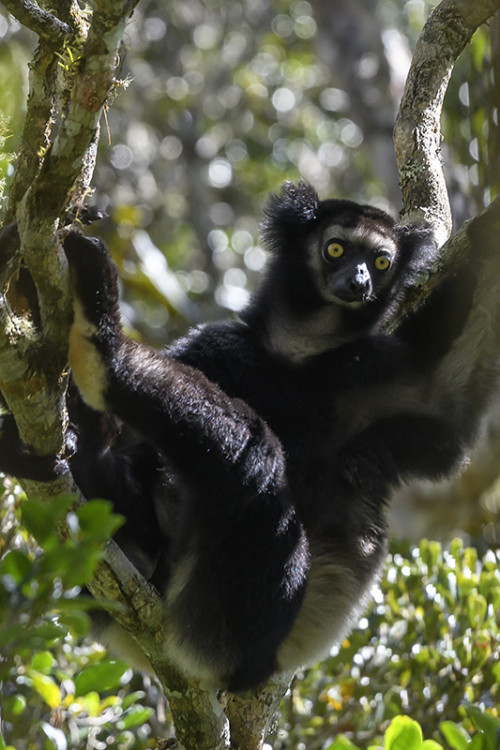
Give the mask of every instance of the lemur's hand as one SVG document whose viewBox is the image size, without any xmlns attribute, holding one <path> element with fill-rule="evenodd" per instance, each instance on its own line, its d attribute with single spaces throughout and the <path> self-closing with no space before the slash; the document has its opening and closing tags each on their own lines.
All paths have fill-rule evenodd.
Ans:
<svg viewBox="0 0 500 750">
<path fill-rule="evenodd" d="M 120 329 L 118 275 L 116 267 L 103 244 L 98 238 L 88 237 L 78 232 L 70 232 L 64 241 L 64 248 L 70 267 L 70 274 L 74 297 L 75 313 L 77 305 L 81 306 L 79 312 L 85 319 L 91 327 L 97 329 L 91 333 L 99 338 L 102 330 L 103 338 L 108 338 L 113 329 Z"/>
</svg>

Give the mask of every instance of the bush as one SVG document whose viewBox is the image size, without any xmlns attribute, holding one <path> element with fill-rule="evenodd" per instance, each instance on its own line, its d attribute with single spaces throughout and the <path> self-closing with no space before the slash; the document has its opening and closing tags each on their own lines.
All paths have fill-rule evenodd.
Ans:
<svg viewBox="0 0 500 750">
<path fill-rule="evenodd" d="M 332 657 L 294 681 L 290 694 L 283 704 L 279 725 L 268 740 L 276 750 L 307 747 L 334 750 L 433 750 L 445 746 L 454 750 L 493 750 L 498 748 L 500 689 L 500 577 L 499 552 L 488 551 L 480 561 L 476 552 L 457 541 L 444 551 L 438 543 L 425 541 L 415 548 L 400 545 L 389 554 L 385 573 L 370 608 L 357 628 Z M 88 747 L 139 750 L 155 747 L 155 736 L 168 736 L 170 727 L 164 716 L 155 715 L 162 703 L 156 687 L 131 672 L 125 663 L 107 658 L 105 651 L 82 639 L 88 629 L 87 600 L 79 591 L 98 563 L 103 545 L 118 523 L 107 503 L 95 500 L 70 514 L 70 537 L 62 543 L 55 530 L 70 507 L 70 498 L 58 498 L 51 507 L 36 501 L 27 501 L 20 493 L 7 488 L 0 513 L 0 704 L 2 723 L 0 750 L 81 750 Z"/>
<path fill-rule="evenodd" d="M 80 594 L 80 589 L 93 573 L 100 558 L 103 545 L 120 523 L 107 502 L 92 501 L 69 514 L 70 537 L 62 543 L 55 530 L 70 509 L 72 498 L 59 498 L 50 506 L 39 501 L 21 500 L 19 493 L 5 492 L 1 515 L 1 538 L 7 543 L 0 564 L 0 707 L 1 713 L 0 750 L 68 750 L 72 748 L 145 748 L 154 746 L 150 727 L 145 726 L 154 711 L 141 703 L 145 693 L 131 689 L 133 673 L 124 662 L 107 659 L 104 651 L 89 645 L 78 645 L 82 637 L 88 633 L 89 619 L 86 610 L 92 600 Z"/>
<path fill-rule="evenodd" d="M 389 556 L 385 572 L 371 606 L 359 626 L 331 659 L 307 673 L 303 681 L 296 681 L 286 706 L 281 727 L 282 748 L 304 736 L 314 736 L 324 741 L 316 747 L 326 747 L 341 732 L 363 748 L 381 739 L 384 730 L 394 717 L 403 714 L 418 720 L 426 736 L 440 742 L 444 720 L 458 722 L 465 731 L 473 733 L 482 710 L 493 721 L 497 719 L 500 700 L 500 579 L 499 552 L 488 551 L 480 561 L 474 549 L 464 547 L 457 539 L 446 551 L 436 542 L 423 541 L 418 547 L 396 546 Z"/>
</svg>

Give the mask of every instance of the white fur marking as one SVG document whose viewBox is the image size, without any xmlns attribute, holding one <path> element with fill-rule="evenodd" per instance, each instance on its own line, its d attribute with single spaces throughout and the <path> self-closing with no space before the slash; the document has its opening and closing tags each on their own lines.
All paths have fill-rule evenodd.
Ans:
<svg viewBox="0 0 500 750">
<path fill-rule="evenodd" d="M 352 570 L 326 555 L 315 557 L 314 554 L 304 601 L 298 617 L 291 632 L 282 645 L 278 653 L 278 671 L 295 670 L 300 666 L 311 665 L 327 655 L 333 645 L 340 644 L 355 624 L 366 606 L 370 590 L 377 576 L 384 558 L 383 549 L 373 561 L 373 573 L 361 583 Z"/>
<path fill-rule="evenodd" d="M 104 395 L 107 384 L 107 375 L 106 368 L 91 338 L 97 330 L 86 318 L 80 303 L 76 298 L 73 303 L 74 313 L 74 318 L 69 337 L 69 359 L 75 381 L 82 396 L 87 404 L 98 410 L 106 410 Z"/>
</svg>

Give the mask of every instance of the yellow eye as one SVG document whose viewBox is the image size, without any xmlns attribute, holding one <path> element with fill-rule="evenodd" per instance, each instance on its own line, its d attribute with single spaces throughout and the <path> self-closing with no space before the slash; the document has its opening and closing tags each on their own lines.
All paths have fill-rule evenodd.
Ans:
<svg viewBox="0 0 500 750">
<path fill-rule="evenodd" d="M 381 255 L 376 257 L 375 262 L 375 268 L 381 271 L 384 271 L 388 269 L 391 263 L 390 258 L 384 255 Z"/>
<path fill-rule="evenodd" d="M 327 257 L 336 259 L 342 256 L 344 252 L 344 247 L 340 243 L 336 242 L 330 242 L 326 247 L 326 253 L 325 253 Z"/>
</svg>

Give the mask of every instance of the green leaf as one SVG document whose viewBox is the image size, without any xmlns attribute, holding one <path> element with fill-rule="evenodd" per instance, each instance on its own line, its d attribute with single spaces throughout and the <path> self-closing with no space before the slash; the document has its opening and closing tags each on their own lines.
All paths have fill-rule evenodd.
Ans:
<svg viewBox="0 0 500 750">
<path fill-rule="evenodd" d="M 469 621 L 472 627 L 479 627 L 485 620 L 488 608 L 488 604 L 484 596 L 476 593 L 469 595 L 467 599 L 467 605 Z"/>
<path fill-rule="evenodd" d="M 25 711 L 27 703 L 25 695 L 17 694 L 6 698 L 3 702 L 3 720 L 13 721 Z"/>
<path fill-rule="evenodd" d="M 84 703 L 85 709 L 89 715 L 89 716 L 94 718 L 100 715 L 101 709 L 101 705 L 100 696 L 98 692 L 94 691 L 90 691 L 85 695 L 84 699 Z"/>
<path fill-rule="evenodd" d="M 39 672 L 29 667 L 26 672 L 32 683 L 33 688 L 51 709 L 55 709 L 59 707 L 61 702 L 61 693 L 60 689 L 50 677 Z"/>
<path fill-rule="evenodd" d="M 7 575 L 11 576 L 15 583 L 18 585 L 22 584 L 25 580 L 32 572 L 33 568 L 33 564 L 27 555 L 20 550 L 11 550 L 0 563 L 0 576 Z"/>
<path fill-rule="evenodd" d="M 16 624 L 7 628 L 2 628 L 0 632 L 0 649 L 7 647 L 12 646 L 12 644 L 18 644 L 22 637 L 25 630 L 21 625 Z"/>
<path fill-rule="evenodd" d="M 422 731 L 420 726 L 417 722 L 406 716 L 398 716 L 394 718 L 386 731 L 384 739 L 384 746 L 385 750 L 421 750 L 423 744 Z"/>
<path fill-rule="evenodd" d="M 153 713 L 153 709 L 148 707 L 138 706 L 131 708 L 129 712 L 121 718 L 117 724 L 118 729 L 121 731 L 127 730 L 136 727 L 141 726 L 148 721 Z"/>
<path fill-rule="evenodd" d="M 343 735 L 339 735 L 335 740 L 326 750 L 359 750 L 358 746 L 353 744 L 347 737 Z"/>
<path fill-rule="evenodd" d="M 101 550 L 99 546 L 80 545 L 76 546 L 66 545 L 61 545 L 45 552 L 41 564 L 42 570 L 49 579 L 57 576 L 61 578 L 66 588 L 85 584 L 93 574 L 95 568 L 101 557 Z"/>
<path fill-rule="evenodd" d="M 475 706 L 468 706 L 466 710 L 469 716 L 477 727 L 483 732 L 486 740 L 486 747 L 490 750 L 498 750 L 499 745 L 500 727 L 500 720 L 488 713 L 482 711 Z"/>
<path fill-rule="evenodd" d="M 452 721 L 443 721 L 440 725 L 440 730 L 451 749 L 452 750 L 466 750 L 470 741 L 470 736 L 464 728 Z"/>
<path fill-rule="evenodd" d="M 21 508 L 22 522 L 28 531 L 42 547 L 49 540 L 55 537 L 55 530 L 57 526 L 74 501 L 72 496 L 62 495 L 55 498 L 49 503 L 38 500 L 31 499 L 27 500 L 23 503 Z"/>
<path fill-rule="evenodd" d="M 55 623 L 51 622 L 44 622 L 36 627 L 29 627 L 19 624 L 0 630 L 0 648 L 4 647 L 7 648 L 13 645 L 17 648 L 22 645 L 30 644 L 32 647 L 40 649 L 46 648 L 51 642 L 65 636 L 67 631 Z"/>
<path fill-rule="evenodd" d="M 485 735 L 481 732 L 476 734 L 472 737 L 471 741 L 468 747 L 468 750 L 489 750 L 487 742 Z"/>
<path fill-rule="evenodd" d="M 105 543 L 124 523 L 124 517 L 112 512 L 113 505 L 109 501 L 101 500 L 92 500 L 80 507 L 76 512 L 80 525 L 81 531 L 92 540 L 99 543 Z"/>
<path fill-rule="evenodd" d="M 140 690 L 130 693 L 123 698 L 122 703 L 122 708 L 125 712 L 131 705 L 137 701 L 142 700 L 146 695 L 145 691 Z"/>
<path fill-rule="evenodd" d="M 440 562 L 442 553 L 442 549 L 439 542 L 438 542 L 425 539 L 421 541 L 419 546 L 420 556 L 423 562 L 431 569 L 435 568 Z"/>
<path fill-rule="evenodd" d="M 33 669 L 44 673 L 48 673 L 54 664 L 55 660 L 51 652 L 47 651 L 40 651 L 34 655 L 32 660 L 31 665 Z"/>
<path fill-rule="evenodd" d="M 72 634 L 78 637 L 83 637 L 87 635 L 89 631 L 91 622 L 89 615 L 80 609 L 66 611 L 63 607 L 63 613 L 58 615 L 58 621 L 64 626 L 70 630 Z"/>
<path fill-rule="evenodd" d="M 77 676 L 75 680 L 75 695 L 78 696 L 84 695 L 92 691 L 100 692 L 119 688 L 121 684 L 121 679 L 128 668 L 127 664 L 122 661 L 110 661 L 106 660 L 82 670 Z"/>
</svg>

